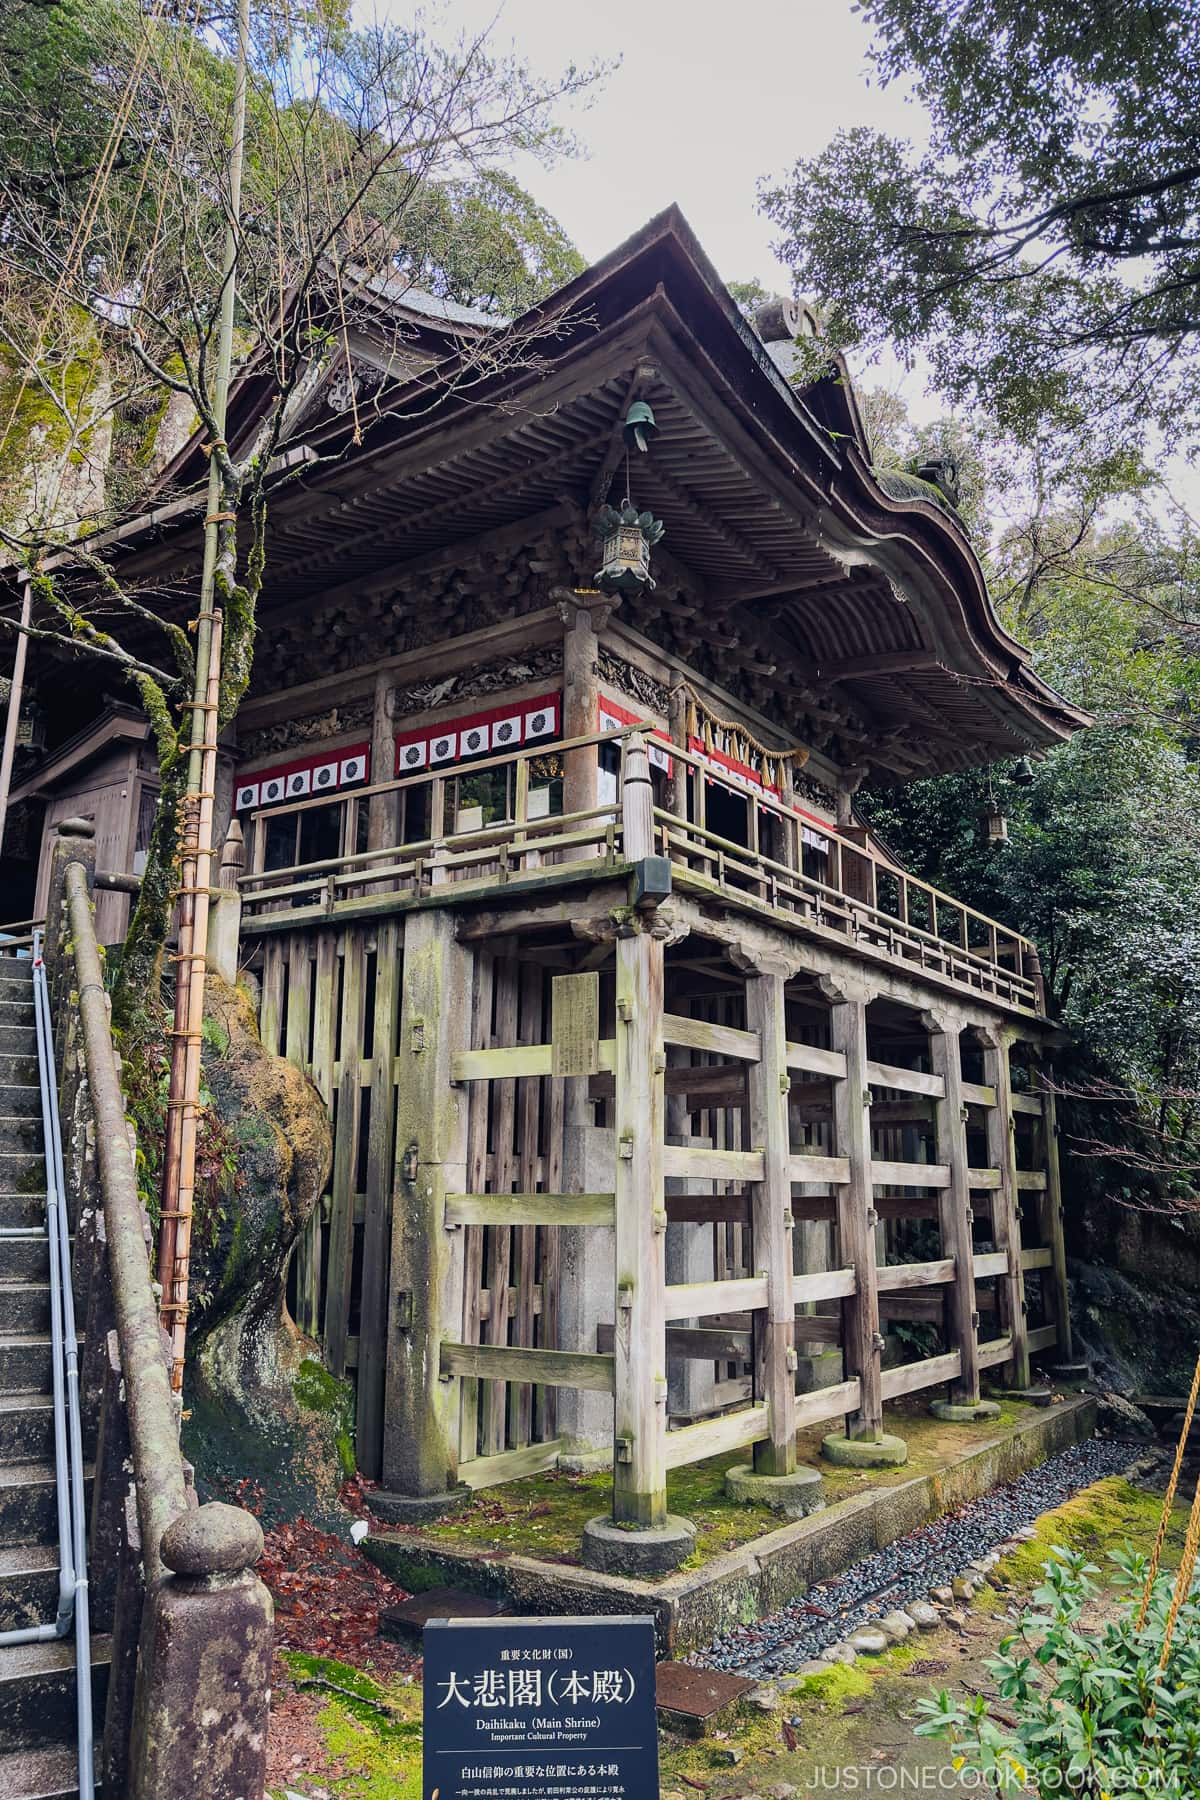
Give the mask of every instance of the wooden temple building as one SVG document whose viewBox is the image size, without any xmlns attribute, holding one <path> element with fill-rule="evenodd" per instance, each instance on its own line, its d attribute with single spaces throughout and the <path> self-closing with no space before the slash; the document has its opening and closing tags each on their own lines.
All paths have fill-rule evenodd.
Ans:
<svg viewBox="0 0 1200 1800">
<path fill-rule="evenodd" d="M 1032 1355 L 1069 1346 L 1053 1098 L 1040 1077 L 1051 1032 L 1034 945 L 905 871 L 903 845 L 882 845 L 855 814 L 855 790 L 1044 752 L 1086 721 L 1040 681 L 992 612 L 978 561 L 955 509 L 933 483 L 877 476 L 844 367 L 801 389 L 789 379 L 807 315 L 781 302 L 745 319 L 674 210 L 520 321 L 525 350 L 489 359 L 498 322 L 406 294 L 395 305 L 410 362 L 348 448 L 348 404 L 382 380 L 370 319 L 360 320 L 291 434 L 308 466 L 274 496 L 254 681 L 225 752 L 219 824 L 241 899 L 240 961 L 259 983 L 263 1041 L 307 1070 L 332 1113 L 335 1145 L 327 1195 L 293 1262 L 291 1308 L 335 1372 L 356 1381 L 358 1461 L 397 1516 L 432 1514 L 460 1491 L 555 1466 L 613 1464 L 615 1523 L 677 1561 L 690 1541 L 668 1512 L 671 1470 L 740 1447 L 756 1474 L 787 1484 L 798 1430 L 825 1421 L 831 1440 L 879 1444 L 888 1400 L 920 1391 L 973 1413 L 984 1382 L 1025 1387 Z M 46 844 L 65 812 L 103 814 L 101 865 L 129 869 L 143 839 L 153 763 L 129 705 L 67 690 L 50 720 L 52 748 L 24 774 L 18 798 L 46 802 Z M 201 448 L 193 442 L 166 472 L 168 498 L 120 537 L 122 574 L 181 593 L 196 585 Z M 614 521 L 602 542 L 596 515 L 628 497 L 664 531 Z M 253 365 L 234 394 L 232 435 L 254 428 Z M 126 899 L 108 894 L 101 935 L 119 936 Z M 621 1554 L 601 1530 L 586 1552 L 601 1565 Z"/>
</svg>

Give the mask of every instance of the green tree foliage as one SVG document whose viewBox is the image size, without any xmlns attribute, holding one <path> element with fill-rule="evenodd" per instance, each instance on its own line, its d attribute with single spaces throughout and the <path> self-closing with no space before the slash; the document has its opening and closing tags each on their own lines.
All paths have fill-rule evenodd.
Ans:
<svg viewBox="0 0 1200 1800">
<path fill-rule="evenodd" d="M 1069 1095 L 1063 1107 L 1065 1174 L 1077 1197 L 1106 1195 L 1153 1206 L 1188 1207 L 1200 1165 L 1200 670 L 1200 559 L 1190 525 L 1168 528 L 1146 503 L 1146 478 L 1138 465 L 1083 470 L 1049 496 L 1038 483 L 1036 464 L 960 426 L 955 445 L 972 476 L 976 538 L 1000 615 L 1047 681 L 1094 715 L 1095 725 L 1035 765 L 1029 786 L 1014 781 L 1012 764 L 862 794 L 860 802 L 876 827 L 925 877 L 1037 939 L 1053 1010 L 1072 1034 L 1060 1066 Z M 915 444 L 946 441 L 944 427 L 905 436 L 890 405 L 882 410 L 892 434 L 876 455 L 902 459 Z M 988 844 L 980 818 L 992 799 L 1008 817 L 1008 845 Z"/>
<path fill-rule="evenodd" d="M 1115 0 L 1092 6 L 1052 0 L 865 0 L 862 10 L 874 35 L 873 70 L 883 85 L 906 80 L 928 123 L 928 142 L 917 145 L 863 127 L 840 132 L 824 150 L 765 187 L 764 201 L 800 290 L 820 298 L 837 345 L 929 356 L 938 388 L 956 405 L 982 403 L 1006 431 L 1032 442 L 1055 420 L 1064 456 L 1077 435 L 1107 435 L 1111 442 L 1152 423 L 1174 442 L 1194 433 L 1200 397 L 1200 14 L 1192 0 Z"/>
</svg>

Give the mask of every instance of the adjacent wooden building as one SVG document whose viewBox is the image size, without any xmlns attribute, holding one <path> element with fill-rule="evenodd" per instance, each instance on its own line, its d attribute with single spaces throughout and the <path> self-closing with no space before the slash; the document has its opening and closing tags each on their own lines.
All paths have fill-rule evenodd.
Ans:
<svg viewBox="0 0 1200 1800">
<path fill-rule="evenodd" d="M 324 1208 L 295 1257 L 293 1308 L 336 1372 L 356 1379 L 359 1463 L 403 1512 L 434 1511 L 456 1492 L 571 1460 L 612 1459 L 617 1521 L 661 1526 L 673 1467 L 741 1446 L 761 1474 L 788 1475 L 800 1425 L 877 1438 L 888 1398 L 921 1390 L 974 1404 L 984 1377 L 1024 1386 L 1035 1353 L 1069 1347 L 1052 1096 L 1040 1080 L 1049 1029 L 1031 942 L 918 880 L 855 816 L 856 789 L 1045 751 L 1086 721 L 1041 682 L 995 617 L 962 521 L 934 485 L 876 476 L 845 369 L 793 386 L 794 336 L 814 323 L 783 304 L 744 319 L 674 210 L 511 329 L 410 294 L 377 303 L 406 330 L 410 367 L 399 381 L 364 317 L 292 434 L 309 470 L 275 496 L 254 683 L 227 751 L 223 812 L 244 834 L 242 960 L 260 984 L 263 1042 L 306 1068 L 333 1114 L 336 1146 Z M 167 472 L 177 497 L 121 537 L 124 573 L 184 590 L 196 574 L 198 444 Z M 655 586 L 622 597 L 597 589 L 596 512 L 628 495 L 666 527 L 650 554 Z M 24 785 L 70 799 L 70 764 L 60 749 Z M 392 383 L 345 454 L 354 397 L 377 393 L 385 366 Z M 234 432 L 252 430 L 257 400 L 252 367 L 234 398 Z M 131 761 L 126 868 L 135 843 L 139 775 Z M 651 413 L 644 452 L 627 425 Z"/>
</svg>

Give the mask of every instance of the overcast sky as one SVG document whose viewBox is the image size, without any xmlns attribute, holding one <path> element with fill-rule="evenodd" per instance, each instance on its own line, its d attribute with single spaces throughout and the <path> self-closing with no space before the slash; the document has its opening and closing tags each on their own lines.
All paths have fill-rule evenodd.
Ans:
<svg viewBox="0 0 1200 1800">
<path fill-rule="evenodd" d="M 623 56 L 593 105 L 572 121 L 589 154 L 554 170 L 520 169 L 522 181 L 559 220 L 589 261 L 607 253 L 670 202 L 678 202 L 723 277 L 787 285 L 770 251 L 770 227 L 756 207 L 758 177 L 783 171 L 799 155 L 818 151 L 839 127 L 864 122 L 906 134 L 920 131 L 920 118 L 897 90 L 868 87 L 865 68 L 868 33 L 847 0 L 508 0 L 444 0 L 445 21 L 475 32 L 495 18 L 495 42 L 515 45 L 540 73 L 549 74 L 570 62 Z M 377 0 L 396 9 L 402 0 Z"/>
</svg>

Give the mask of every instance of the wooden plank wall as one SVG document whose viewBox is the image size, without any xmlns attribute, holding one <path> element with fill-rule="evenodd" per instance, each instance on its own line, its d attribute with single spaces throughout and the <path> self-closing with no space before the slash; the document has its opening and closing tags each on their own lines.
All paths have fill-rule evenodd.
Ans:
<svg viewBox="0 0 1200 1800">
<path fill-rule="evenodd" d="M 532 1349 L 557 1349 L 558 1229 L 554 1226 L 518 1225 L 466 1226 L 463 1343 Z M 564 1082 L 548 1075 L 478 1081 L 471 1084 L 468 1120 L 468 1189 L 477 1194 L 556 1192 L 562 1187 Z M 461 1381 L 460 1465 L 553 1441 L 556 1431 L 556 1389 L 527 1383 L 465 1378 Z M 478 955 L 474 980 L 472 1046 L 481 1050 L 549 1041 L 550 974 L 539 962 L 483 951 Z"/>
<path fill-rule="evenodd" d="M 288 1301 L 300 1330 L 323 1343 L 326 1364 L 335 1375 L 356 1380 L 358 1465 L 366 1475 L 377 1476 L 380 1468 L 388 1268 L 396 1102 L 395 1073 L 403 928 L 395 921 L 370 926 L 302 930 L 268 939 L 262 952 L 260 1029 L 265 1044 L 306 1070 L 329 1108 L 333 1126 L 333 1157 L 328 1186 L 294 1252 Z"/>
</svg>

